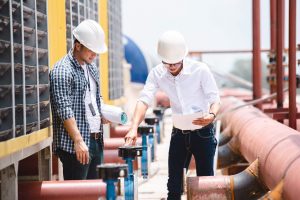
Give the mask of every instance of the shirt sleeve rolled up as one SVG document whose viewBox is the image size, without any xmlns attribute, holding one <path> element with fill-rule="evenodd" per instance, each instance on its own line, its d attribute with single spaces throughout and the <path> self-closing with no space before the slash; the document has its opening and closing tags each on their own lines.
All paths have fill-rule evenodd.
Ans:
<svg viewBox="0 0 300 200">
<path fill-rule="evenodd" d="M 69 71 L 63 67 L 59 67 L 55 69 L 50 73 L 50 84 L 51 102 L 53 109 L 56 109 L 56 111 L 59 117 L 62 121 L 64 121 L 70 118 L 74 117 L 74 113 L 72 109 L 71 94 L 72 89 L 71 87 L 72 77 Z"/>
<path fill-rule="evenodd" d="M 155 79 L 153 70 L 152 69 L 148 76 L 144 87 L 139 96 L 138 101 L 141 101 L 148 105 L 150 105 L 153 99 L 155 94 L 157 91 L 159 87 Z"/>
<path fill-rule="evenodd" d="M 201 81 L 202 79 L 203 88 L 207 101 L 211 104 L 215 103 L 220 102 L 220 100 L 219 91 L 215 80 L 211 72 L 208 67 L 203 70 Z"/>
</svg>

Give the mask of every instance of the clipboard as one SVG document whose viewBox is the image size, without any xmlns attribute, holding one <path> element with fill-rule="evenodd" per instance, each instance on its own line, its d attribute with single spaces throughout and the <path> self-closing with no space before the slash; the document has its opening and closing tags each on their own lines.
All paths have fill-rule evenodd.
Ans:
<svg viewBox="0 0 300 200">
<path fill-rule="evenodd" d="M 192 123 L 195 119 L 200 118 L 202 118 L 204 116 L 203 112 L 196 112 L 198 113 L 188 114 L 172 114 L 172 118 L 174 127 L 175 127 L 182 130 L 193 130 L 202 128 L 204 126 L 199 125 L 195 125 Z"/>
</svg>

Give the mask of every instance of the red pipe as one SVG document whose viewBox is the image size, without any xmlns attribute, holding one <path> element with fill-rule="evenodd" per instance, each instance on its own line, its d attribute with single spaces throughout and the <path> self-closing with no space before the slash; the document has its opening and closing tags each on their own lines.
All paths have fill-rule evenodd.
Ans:
<svg viewBox="0 0 300 200">
<path fill-rule="evenodd" d="M 168 97 L 164 92 L 160 91 L 159 90 L 156 94 L 156 106 L 158 107 L 160 106 L 165 108 L 169 108 L 170 106 L 170 101 Z"/>
<path fill-rule="evenodd" d="M 110 128 L 110 137 L 113 138 L 120 138 L 125 137 L 125 136 L 128 132 L 130 128 L 130 126 L 124 125 L 120 126 L 114 126 Z"/>
<path fill-rule="evenodd" d="M 108 139 L 104 139 L 104 158 L 103 162 L 106 163 L 125 163 L 125 162 L 118 154 L 118 148 L 124 145 L 124 138 L 106 138 Z M 134 163 L 133 161 L 134 169 L 137 170 L 139 168 L 137 159 L 135 159 Z M 136 143 L 140 145 L 141 145 L 142 142 L 140 137 L 139 136 Z"/>
<path fill-rule="evenodd" d="M 277 28 L 276 25 L 277 27 L 276 23 L 277 25 L 276 16 L 276 1 L 278 0 L 270 0 L 270 35 L 271 33 L 270 42 L 271 52 L 274 53 L 275 53 L 276 47 L 276 32 Z"/>
<path fill-rule="evenodd" d="M 299 170 L 300 166 L 300 136 L 298 132 L 270 118 L 264 116 L 262 112 L 250 106 L 236 110 L 231 114 L 225 115 L 225 118 L 230 116 L 230 121 L 235 123 L 231 123 L 233 137 L 230 142 L 234 141 L 235 145 L 246 160 L 250 163 L 258 159 L 258 166 L 257 166 L 260 182 L 264 184 L 271 190 L 275 188 L 282 179 L 284 182 L 282 199 L 293 200 L 299 200 L 300 176 Z M 198 177 L 195 183 L 192 183 L 191 191 L 188 193 L 198 196 L 204 196 L 212 193 L 216 195 L 223 191 L 224 188 L 230 188 L 232 192 L 233 182 L 227 177 Z M 201 184 L 207 183 L 207 187 L 203 187 L 198 185 L 201 178 Z M 236 101 L 231 101 L 234 103 L 228 107 L 236 107 Z M 228 192 L 220 195 L 223 196 L 228 194 Z M 235 197 L 233 193 L 231 197 Z M 211 181 L 204 181 L 208 179 Z"/>
<path fill-rule="evenodd" d="M 236 49 L 232 50 L 205 50 L 193 51 L 189 51 L 189 54 L 233 54 L 248 53 L 252 53 L 253 51 L 253 49 L 250 50 L 246 49 Z M 270 50 L 268 49 L 261 49 L 261 52 L 270 52 Z"/>
<path fill-rule="evenodd" d="M 277 0 L 277 49 L 276 54 L 277 54 L 276 58 L 277 70 L 276 76 L 277 96 L 277 108 L 282 108 L 283 106 L 283 59 L 284 39 L 284 17 L 285 1 L 283 0 Z"/>
<path fill-rule="evenodd" d="M 103 155 L 104 153 L 104 157 L 103 162 L 106 163 L 125 163 L 123 159 L 122 158 L 118 156 L 118 150 L 116 149 L 110 149 L 108 150 L 104 150 Z"/>
<path fill-rule="evenodd" d="M 296 118 L 297 120 L 296 95 L 296 0 L 289 0 L 289 126 L 294 129 L 297 129 Z"/>
<path fill-rule="evenodd" d="M 271 53 L 274 53 L 275 55 L 276 49 L 276 32 L 277 28 L 276 13 L 276 1 L 278 0 L 270 0 L 270 45 Z M 270 86 L 270 94 L 272 94 L 276 92 L 276 89 L 272 83 Z"/>
<path fill-rule="evenodd" d="M 261 88 L 261 56 L 260 37 L 260 0 L 253 0 L 252 2 L 253 8 L 252 6 L 253 12 L 252 16 L 253 22 L 253 49 L 253 55 L 252 70 L 253 78 L 252 76 L 253 86 L 253 99 L 257 99 L 261 98 L 262 93 Z M 255 105 L 259 108 L 261 108 L 262 104 L 259 104 Z"/>
<path fill-rule="evenodd" d="M 32 182 L 23 182 L 19 183 L 18 190 L 18 195 L 19 199 L 26 200 L 46 200 L 50 199 L 61 200 L 98 200 L 99 197 L 105 197 L 106 191 L 106 184 L 101 180 L 72 180 L 68 181 L 54 181 Z"/>
<path fill-rule="evenodd" d="M 103 162 L 106 163 L 125 163 L 125 162 L 120 156 L 119 158 L 118 151 L 116 148 L 115 150 L 111 149 L 109 150 L 104 150 L 104 158 Z M 133 162 L 133 166 L 134 170 L 138 170 L 139 168 L 138 161 L 136 158 Z"/>
<path fill-rule="evenodd" d="M 117 150 L 117 149 L 125 144 L 125 142 L 124 137 L 120 138 L 105 138 L 104 141 L 104 150 L 109 150 L 109 149 L 113 150 Z"/>
<path fill-rule="evenodd" d="M 283 178 L 289 184 L 289 188 L 285 183 L 283 194 L 285 199 L 298 199 L 300 184 L 300 175 L 295 169 L 300 169 L 300 137 L 299 132 L 269 118 L 255 118 L 247 122 L 247 126 L 244 126 L 245 119 L 249 118 L 250 115 L 255 116 L 258 110 L 253 109 L 253 111 L 247 113 L 238 110 L 231 116 L 232 126 L 233 134 L 238 142 L 239 150 L 248 162 L 252 162 L 258 158 L 259 160 L 259 167 L 261 176 L 264 183 L 272 190 Z M 237 127 L 241 127 L 239 131 Z"/>
</svg>

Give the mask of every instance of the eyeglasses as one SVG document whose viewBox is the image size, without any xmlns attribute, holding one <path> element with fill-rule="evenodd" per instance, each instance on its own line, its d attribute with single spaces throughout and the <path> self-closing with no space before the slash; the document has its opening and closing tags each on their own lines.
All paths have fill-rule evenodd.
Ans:
<svg viewBox="0 0 300 200">
<path fill-rule="evenodd" d="M 184 61 L 181 61 L 177 63 L 172 63 L 174 64 L 167 63 L 163 61 L 162 62 L 166 67 L 171 68 L 169 67 L 173 66 L 177 68 L 181 66 L 183 62 Z"/>
</svg>

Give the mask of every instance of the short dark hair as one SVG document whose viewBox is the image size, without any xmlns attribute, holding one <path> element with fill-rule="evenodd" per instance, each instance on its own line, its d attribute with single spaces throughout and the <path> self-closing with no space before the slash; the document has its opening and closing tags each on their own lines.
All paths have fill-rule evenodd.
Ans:
<svg viewBox="0 0 300 200">
<path fill-rule="evenodd" d="M 74 44 L 77 43 L 81 44 L 75 37 Z"/>
</svg>

